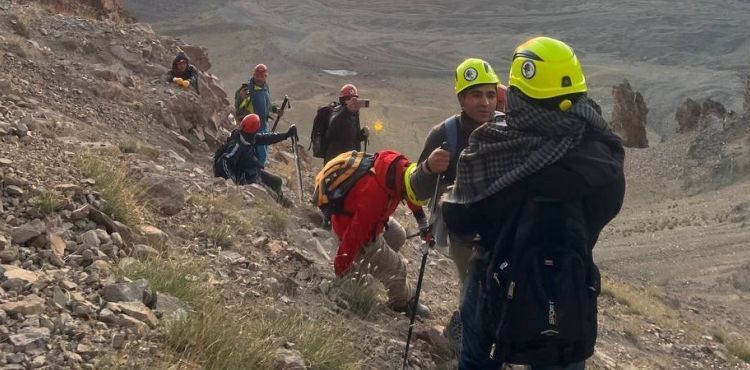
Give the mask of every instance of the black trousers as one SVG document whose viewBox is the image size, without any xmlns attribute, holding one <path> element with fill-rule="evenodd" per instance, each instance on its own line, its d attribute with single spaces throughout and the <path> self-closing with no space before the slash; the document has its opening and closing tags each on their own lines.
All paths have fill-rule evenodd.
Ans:
<svg viewBox="0 0 750 370">
<path fill-rule="evenodd" d="M 282 193 L 282 187 L 283 181 L 281 177 L 273 174 L 265 170 L 260 170 L 260 178 L 261 182 L 270 188 L 276 193 L 280 196 Z"/>
</svg>

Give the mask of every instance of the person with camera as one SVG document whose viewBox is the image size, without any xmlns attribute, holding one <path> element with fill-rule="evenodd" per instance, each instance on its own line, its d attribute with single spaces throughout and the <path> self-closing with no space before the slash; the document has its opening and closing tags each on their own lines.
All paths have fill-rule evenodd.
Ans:
<svg viewBox="0 0 750 370">
<path fill-rule="evenodd" d="M 369 106 L 369 101 L 359 99 L 358 91 L 355 85 L 351 84 L 346 84 L 340 89 L 339 98 L 339 104 L 333 108 L 329 121 L 329 125 L 326 131 L 326 148 L 324 161 L 328 162 L 339 154 L 349 151 L 362 151 L 362 142 L 368 139 L 369 135 L 369 130 L 367 126 L 361 128 L 359 111 L 361 108 Z"/>
</svg>

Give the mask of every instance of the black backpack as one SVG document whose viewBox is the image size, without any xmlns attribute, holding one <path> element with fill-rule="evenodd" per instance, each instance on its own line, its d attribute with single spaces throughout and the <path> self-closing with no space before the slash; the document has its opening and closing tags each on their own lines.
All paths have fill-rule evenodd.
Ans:
<svg viewBox="0 0 750 370">
<path fill-rule="evenodd" d="M 229 174 L 226 173 L 220 160 L 230 145 L 234 143 L 233 136 L 234 138 L 234 132 L 227 138 L 226 142 L 216 149 L 213 157 L 213 161 L 214 177 L 221 177 L 226 179 L 229 178 Z"/>
<path fill-rule="evenodd" d="M 311 141 L 308 150 L 312 148 L 313 156 L 319 158 L 325 158 L 325 153 L 327 148 L 326 135 L 333 109 L 339 104 L 336 102 L 332 102 L 327 105 L 319 107 L 316 113 L 313 124 L 311 135 Z"/>
<path fill-rule="evenodd" d="M 501 230 L 497 243 L 488 256 L 486 274 L 482 277 L 484 317 L 490 320 L 482 324 L 495 329 L 491 357 L 499 362 L 542 366 L 563 365 L 585 360 L 593 354 L 597 333 L 597 298 L 600 292 L 600 275 L 592 257 L 587 226 L 581 201 L 563 201 L 548 198 L 530 197 L 516 212 L 516 217 Z"/>
</svg>

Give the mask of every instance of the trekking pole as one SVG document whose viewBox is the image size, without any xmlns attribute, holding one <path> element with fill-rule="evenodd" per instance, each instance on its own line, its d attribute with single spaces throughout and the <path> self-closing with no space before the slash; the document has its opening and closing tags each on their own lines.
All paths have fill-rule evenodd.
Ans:
<svg viewBox="0 0 750 370">
<path fill-rule="evenodd" d="M 300 202 L 303 203 L 304 201 L 303 196 L 304 198 L 303 190 L 301 170 L 300 161 L 298 153 L 298 149 L 297 145 L 298 141 L 298 137 L 296 135 L 292 137 L 293 153 L 294 154 L 296 170 L 299 188 L 299 194 L 298 192 Z"/>
<path fill-rule="evenodd" d="M 429 249 L 435 246 L 435 241 L 432 237 L 422 245 L 422 256 L 419 274 L 412 309 L 409 328 L 407 338 L 403 364 L 403 370 L 407 368 L 409 349 L 414 327 L 415 326 L 416 312 L 418 305 L 424 275 Z M 435 212 L 438 201 L 438 197 L 442 178 L 441 174 L 438 173 L 433 199 L 430 211 L 431 217 Z M 442 147 L 448 144 L 443 143 Z"/>
<path fill-rule="evenodd" d="M 284 111 L 285 107 L 287 107 L 291 108 L 288 95 L 285 95 L 282 103 L 280 109 L 280 111 Z M 277 115 L 275 119 L 275 121 L 272 127 L 272 132 L 275 132 L 276 129 L 278 124 L 281 117 L 280 118 L 281 115 L 277 113 Z"/>
<path fill-rule="evenodd" d="M 418 232 L 410 235 L 407 235 L 406 239 L 410 239 L 420 236 L 420 233 Z"/>
</svg>

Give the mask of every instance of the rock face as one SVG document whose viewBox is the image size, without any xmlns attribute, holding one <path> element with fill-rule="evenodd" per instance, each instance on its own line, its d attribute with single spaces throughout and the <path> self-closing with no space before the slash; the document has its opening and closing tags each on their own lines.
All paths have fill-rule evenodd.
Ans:
<svg viewBox="0 0 750 370">
<path fill-rule="evenodd" d="M 180 48 L 187 54 L 191 61 L 191 63 L 201 71 L 206 72 L 211 69 L 211 64 L 207 53 L 207 49 L 203 47 L 191 45 L 184 45 Z"/>
<path fill-rule="evenodd" d="M 171 216 L 177 214 L 184 208 L 186 200 L 185 192 L 181 183 L 173 178 L 165 176 L 155 175 L 146 175 L 139 181 L 139 185 L 143 190 L 144 194 L 156 209 L 166 216 Z"/>
<path fill-rule="evenodd" d="M 702 113 L 704 116 L 713 115 L 718 118 L 721 119 L 725 118 L 727 114 L 726 108 L 720 103 L 709 98 L 704 101 L 702 108 Z"/>
<path fill-rule="evenodd" d="M 648 147 L 648 143 L 645 126 L 646 128 L 648 110 L 642 95 L 638 92 L 633 91 L 628 81 L 624 80 L 622 84 L 613 87 L 612 93 L 614 98 L 614 105 L 612 113 L 612 125 L 613 129 L 623 140 L 623 144 L 628 147 L 643 148 Z"/>
<path fill-rule="evenodd" d="M 52 8 L 57 13 L 66 14 L 102 20 L 110 20 L 119 23 L 127 23 L 135 21 L 125 10 L 122 6 L 119 0 L 22 0 L 18 3 L 27 3 L 36 2 Z"/>
<path fill-rule="evenodd" d="M 701 106 L 695 101 L 689 98 L 678 108 L 675 117 L 678 123 L 678 132 L 682 133 L 692 131 L 696 129 L 701 115 Z"/>
</svg>

